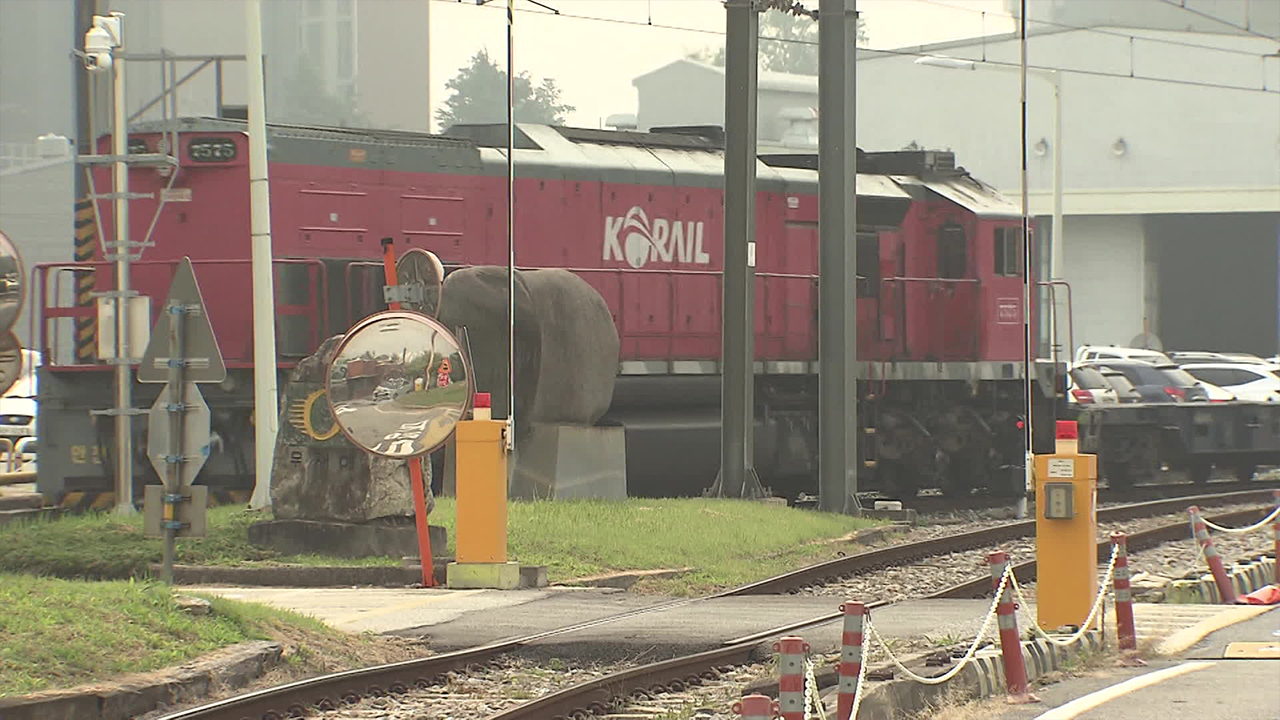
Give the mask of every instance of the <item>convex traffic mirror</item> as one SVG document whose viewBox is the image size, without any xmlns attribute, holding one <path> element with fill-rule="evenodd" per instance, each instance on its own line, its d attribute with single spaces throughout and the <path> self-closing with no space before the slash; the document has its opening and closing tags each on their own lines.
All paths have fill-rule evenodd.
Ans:
<svg viewBox="0 0 1280 720">
<path fill-rule="evenodd" d="M 327 375 L 327 396 L 334 417 L 341 431 L 353 444 L 377 455 L 402 459 L 429 453 L 444 445 L 468 409 L 473 393 L 473 380 L 457 339 L 435 319 L 417 312 L 389 311 L 373 315 L 357 323 L 340 342 Z"/>
<path fill-rule="evenodd" d="M 6 333 L 14 327 L 22 308 L 24 297 L 24 272 L 21 258 L 16 247 L 4 233 L 0 231 L 0 334 Z"/>
</svg>

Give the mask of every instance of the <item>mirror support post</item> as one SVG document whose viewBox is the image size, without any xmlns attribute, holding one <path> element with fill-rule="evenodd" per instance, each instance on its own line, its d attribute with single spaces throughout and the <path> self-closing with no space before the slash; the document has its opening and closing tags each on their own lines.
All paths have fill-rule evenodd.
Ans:
<svg viewBox="0 0 1280 720">
<path fill-rule="evenodd" d="M 415 514 L 415 520 L 420 557 L 423 588 L 435 587 L 434 572 L 434 564 L 430 539 L 429 517 L 425 501 L 425 488 L 423 464 L 423 456 L 418 456 L 407 459 L 410 475 Z M 397 285 L 396 262 L 393 237 L 382 238 L 385 280 L 387 285 L 393 287 Z M 388 303 L 390 310 L 400 310 L 400 303 L 395 301 Z"/>
</svg>

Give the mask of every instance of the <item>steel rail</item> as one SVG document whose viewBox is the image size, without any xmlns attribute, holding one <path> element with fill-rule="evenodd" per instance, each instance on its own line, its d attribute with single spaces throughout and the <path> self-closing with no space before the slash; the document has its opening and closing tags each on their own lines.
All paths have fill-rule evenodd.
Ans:
<svg viewBox="0 0 1280 720">
<path fill-rule="evenodd" d="M 744 664 L 757 658 L 759 645 L 762 641 L 788 633 L 840 621 L 844 613 L 835 612 L 729 641 L 718 649 L 625 670 L 571 687 L 490 716 L 488 720 L 557 720 L 585 718 L 619 709 L 617 700 L 642 690 L 653 694 L 682 690 L 685 686 L 697 684 L 726 664 L 734 665 L 733 658 L 740 658 L 736 663 Z M 1178 523 L 1132 534 L 1128 541 L 1130 549 L 1142 549 L 1188 536 L 1188 524 Z M 991 576 L 982 576 L 938 591 L 921 599 L 946 599 L 983 597 L 991 593 Z M 1226 513 L 1212 519 L 1216 522 L 1234 523 L 1255 521 L 1270 512 L 1271 507 Z M 1018 580 L 1024 582 L 1035 579 L 1036 561 L 1028 561 L 1014 567 L 1013 571 Z M 1098 543 L 1098 554 L 1101 559 L 1110 556 L 1110 542 Z M 889 605 L 887 600 L 867 604 L 868 610 Z"/>
<path fill-rule="evenodd" d="M 848 578 L 860 573 L 936 555 L 959 551 L 1032 535 L 1035 531 L 1035 520 L 1031 519 L 913 543 L 895 545 L 837 558 L 812 565 L 726 591 L 712 597 L 787 593 Z M 1207 506 L 1271 500 L 1272 487 L 1262 489 L 1220 494 L 1200 495 L 1114 506 L 1097 510 L 1098 522 L 1115 522 L 1178 511 L 1189 505 Z"/>
<path fill-rule="evenodd" d="M 377 697 L 432 686 L 444 673 L 489 662 L 538 640 L 718 598 L 762 594 L 776 594 L 938 554 L 953 552 L 1021 537 L 1034 533 L 1034 521 L 1022 521 L 962 534 L 892 546 L 827 561 L 755 583 L 701 597 L 678 599 L 521 637 L 486 644 L 477 647 L 390 664 L 339 672 L 252 692 L 164 716 L 162 720 L 241 720 L 245 718 L 280 718 L 303 715 L 311 708 L 332 709 L 364 697 Z M 839 613 L 806 620 L 732 641 L 724 648 L 630 670 L 606 677 L 631 690 L 701 677 L 702 672 L 689 673 L 685 668 L 696 662 L 734 664 L 723 658 L 742 657 L 740 645 L 752 646 L 756 640 L 833 621 Z M 1217 504 L 1271 500 L 1271 488 L 1247 492 L 1197 496 L 1099 509 L 1099 520 L 1114 521 L 1165 513 L 1194 503 L 1207 507 Z M 987 577 L 936 592 L 928 598 L 970 597 L 991 584 Z M 1034 575 L 1034 561 L 1028 576 L 1025 563 L 1014 568 L 1020 582 Z M 1130 536 L 1130 549 L 1143 548 L 1145 532 Z M 1222 523 L 1234 523 L 1239 512 L 1210 519 Z M 546 718 L 550 715 L 499 715 L 504 718 Z M 548 703 L 560 692 L 544 698 Z"/>
</svg>

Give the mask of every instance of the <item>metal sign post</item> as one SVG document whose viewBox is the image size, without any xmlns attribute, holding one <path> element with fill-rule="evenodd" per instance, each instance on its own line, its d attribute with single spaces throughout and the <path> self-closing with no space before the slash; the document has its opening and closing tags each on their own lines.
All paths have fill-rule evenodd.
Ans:
<svg viewBox="0 0 1280 720">
<path fill-rule="evenodd" d="M 171 584 L 177 537 L 203 535 L 208 489 L 191 487 L 209 452 L 209 410 L 195 382 L 220 382 L 227 374 L 189 258 L 184 257 L 175 274 L 163 312 L 152 332 L 151 339 L 138 371 L 139 382 L 168 382 L 150 411 L 148 455 L 164 483 L 162 493 L 149 487 L 144 499 L 148 535 L 161 531 L 164 537 L 163 580 Z"/>
</svg>

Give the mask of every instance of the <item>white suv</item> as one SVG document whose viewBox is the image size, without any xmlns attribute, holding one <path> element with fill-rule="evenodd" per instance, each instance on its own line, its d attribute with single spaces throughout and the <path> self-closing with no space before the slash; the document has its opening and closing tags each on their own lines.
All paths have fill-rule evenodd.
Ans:
<svg viewBox="0 0 1280 720">
<path fill-rule="evenodd" d="M 1202 382 L 1216 385 L 1230 392 L 1239 400 L 1250 402 L 1280 402 L 1280 365 L 1248 363 L 1223 363 L 1190 363 L 1182 366 L 1183 370 Z"/>
</svg>

